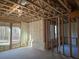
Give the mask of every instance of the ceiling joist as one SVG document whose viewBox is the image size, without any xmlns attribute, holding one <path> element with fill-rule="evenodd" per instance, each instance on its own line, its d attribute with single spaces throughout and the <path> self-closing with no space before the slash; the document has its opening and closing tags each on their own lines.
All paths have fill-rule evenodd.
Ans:
<svg viewBox="0 0 79 59">
<path fill-rule="evenodd" d="M 58 0 L 61 5 L 69 12 L 70 12 L 70 9 L 60 0 Z"/>
<path fill-rule="evenodd" d="M 19 4 L 16 4 L 16 3 L 9 0 L 4 0 L 10 3 L 14 4 L 21 7 L 25 9 L 28 9 L 29 11 L 33 11 L 35 14 L 36 15 L 40 17 L 38 13 L 37 12 L 33 10 L 23 6 Z M 33 13 L 33 15 L 34 15 L 34 14 Z"/>
<path fill-rule="evenodd" d="M 45 9 L 32 2 L 31 1 L 27 1 L 30 3 L 40 9 L 44 12 L 48 12 L 47 13 L 52 15 L 52 13 Z"/>
<path fill-rule="evenodd" d="M 55 8 L 46 2 L 44 0 L 43 2 L 47 5 L 52 9 L 62 15 L 63 15 L 63 13 L 59 11 Z"/>
<path fill-rule="evenodd" d="M 5 17 L 6 15 L 6 19 L 8 17 L 12 18 L 10 17 L 18 19 L 18 21 L 22 21 L 31 22 L 32 21 L 42 19 L 40 18 L 47 19 L 51 19 L 56 16 L 63 15 L 61 16 L 65 15 L 69 15 L 70 12 L 74 10 L 71 9 L 74 9 L 75 11 L 74 6 L 77 5 L 78 5 L 79 1 L 77 0 L 73 0 L 75 1 L 75 5 L 74 2 L 70 3 L 72 2 L 68 0 L 0 0 L 0 17 L 1 15 Z M 76 6 L 77 10 L 78 10 L 78 9 Z"/>
</svg>

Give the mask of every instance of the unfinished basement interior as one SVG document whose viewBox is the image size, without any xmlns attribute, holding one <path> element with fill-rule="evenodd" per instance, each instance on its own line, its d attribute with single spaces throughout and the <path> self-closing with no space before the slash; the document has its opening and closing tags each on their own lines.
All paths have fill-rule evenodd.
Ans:
<svg viewBox="0 0 79 59">
<path fill-rule="evenodd" d="M 0 0 L 0 59 L 78 59 L 79 57 L 79 0 Z"/>
</svg>

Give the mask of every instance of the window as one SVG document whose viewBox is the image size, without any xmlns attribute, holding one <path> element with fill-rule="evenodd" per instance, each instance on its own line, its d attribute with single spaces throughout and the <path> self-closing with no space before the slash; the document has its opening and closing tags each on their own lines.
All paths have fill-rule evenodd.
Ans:
<svg viewBox="0 0 79 59">
<path fill-rule="evenodd" d="M 57 38 L 57 26 L 55 24 L 55 38 Z"/>
<path fill-rule="evenodd" d="M 0 21 L 0 45 L 9 45 L 10 43 L 10 27 L 6 24 L 8 23 L 1 23 Z"/>
<path fill-rule="evenodd" d="M 0 45 L 10 45 L 10 34 L 11 32 L 10 29 L 11 31 L 10 27 L 10 23 L 0 22 Z M 19 43 L 20 41 L 20 26 L 16 25 L 18 24 L 13 24 L 12 29 L 12 44 Z"/>
<path fill-rule="evenodd" d="M 20 27 L 16 24 L 14 24 L 12 28 L 12 43 L 15 44 L 20 42 L 20 30 L 21 32 Z"/>
</svg>

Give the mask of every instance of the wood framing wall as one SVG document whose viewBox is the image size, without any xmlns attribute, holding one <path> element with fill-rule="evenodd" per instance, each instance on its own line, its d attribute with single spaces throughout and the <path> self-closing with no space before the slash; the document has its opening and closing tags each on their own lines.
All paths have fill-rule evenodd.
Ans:
<svg viewBox="0 0 79 59">
<path fill-rule="evenodd" d="M 76 41 L 77 47 L 78 48 L 78 51 L 77 52 L 78 52 L 78 54 L 77 57 L 74 58 L 79 58 L 79 42 L 78 42 L 79 41 L 79 32 L 78 32 L 79 31 L 79 26 L 78 26 L 78 23 L 79 23 L 79 18 L 78 18 L 79 17 L 77 14 L 76 17 L 74 16 L 75 14 L 72 16 L 68 18 L 67 18 L 67 24 L 68 26 L 66 26 L 66 28 L 65 28 L 67 30 L 68 34 L 67 37 L 68 37 L 68 39 L 66 38 L 68 40 L 68 44 L 70 49 L 69 50 L 70 52 L 69 52 L 69 56 L 74 57 L 73 55 L 73 46 L 72 46 L 73 44 L 72 44 L 73 41 L 72 41 L 73 38 L 72 38 L 72 30 L 74 30 L 72 27 L 73 27 L 73 25 L 75 25 L 76 27 L 75 26 L 76 34 L 75 34 L 76 37 L 76 34 L 77 34 L 78 38 L 76 38 L 75 40 L 78 40 Z M 62 41 L 62 45 L 63 45 L 63 54 L 65 55 L 64 51 L 67 52 L 65 51 L 64 42 L 65 42 L 65 37 L 64 37 L 64 33 L 66 33 L 66 32 L 64 32 L 64 18 L 62 17 L 62 20 L 60 16 L 60 21 L 61 21 L 60 31 L 61 32 L 60 35 L 61 35 L 61 40 L 60 41 Z M 76 25 L 72 23 L 74 22 L 77 23 Z M 75 21 L 72 20 L 77 19 Z M 72 25 L 73 24 L 73 25 Z M 77 27 L 77 28 L 76 27 Z M 66 28 L 67 28 L 67 29 Z M 75 42 L 75 41 L 74 41 Z M 78 43 L 78 44 L 77 43 Z M 75 52 L 75 51 L 74 52 Z"/>
<path fill-rule="evenodd" d="M 75 57 L 73 55 L 73 51 L 72 47 L 73 49 L 72 42 L 72 30 L 73 32 L 75 28 L 75 30 L 77 34 L 78 38 L 74 39 L 78 41 L 74 42 L 76 43 L 78 48 L 78 57 L 76 57 L 74 58 L 79 58 L 79 26 L 78 27 L 79 22 L 79 18 L 77 17 L 79 17 L 77 14 L 75 18 L 75 16 L 70 17 L 66 16 L 61 16 L 57 17 L 57 22 L 56 20 L 57 28 L 57 45 L 58 47 L 62 45 L 63 45 L 63 53 L 65 56 L 65 50 L 64 52 L 65 48 L 65 45 L 64 47 L 65 41 L 65 39 L 67 39 L 68 47 L 69 47 L 69 51 L 70 51 L 68 56 Z M 44 22 L 45 30 L 45 47 L 46 49 L 50 49 L 50 44 L 49 40 L 51 39 L 49 39 L 50 35 L 50 31 L 49 33 L 50 29 L 49 31 L 49 25 L 53 22 L 51 20 L 44 20 L 45 24 Z M 66 29 L 67 34 L 66 32 L 67 38 L 65 38 L 65 37 L 65 31 Z M 51 46 L 53 47 L 52 51 L 54 49 L 53 44 L 54 46 L 54 42 Z M 74 28 L 72 28 L 73 26 L 77 26 L 73 29 Z M 78 24 L 73 24 L 75 22 Z M 66 28 L 65 27 L 65 23 L 66 25 L 67 23 Z M 66 17 L 68 18 L 65 18 Z M 52 18 L 52 20 L 53 20 L 53 19 Z M 55 20 L 55 19 L 54 18 L 54 20 Z M 77 20 L 74 20 L 75 19 Z M 50 22 L 49 23 L 49 21 L 50 21 Z M 53 23 L 53 24 L 54 24 L 55 23 Z M 54 30 L 54 32 L 55 32 L 55 31 Z M 55 35 L 55 34 L 54 33 L 54 35 Z M 75 35 L 76 35 L 76 34 L 75 33 Z M 52 36 L 53 36 L 53 35 L 52 34 Z M 53 43 L 53 40 L 52 41 Z M 58 49 L 58 48 L 57 47 L 57 49 Z M 78 44 L 77 44 L 77 43 L 78 43 Z"/>
<path fill-rule="evenodd" d="M 55 38 L 55 25 L 57 25 L 56 20 L 56 18 L 52 18 L 54 19 L 49 20 L 49 19 L 44 20 L 44 35 L 45 39 L 44 37 L 45 41 L 44 39 L 45 43 L 45 47 L 46 49 L 50 49 L 53 50 L 53 48 L 57 43 L 58 42 L 54 40 L 58 38 Z M 53 20 L 55 19 L 55 21 Z M 52 35 L 50 34 L 52 33 Z M 52 38 L 50 37 L 52 36 Z M 52 26 L 52 27 L 51 28 L 51 26 Z M 51 31 L 52 29 L 52 32 Z"/>
</svg>

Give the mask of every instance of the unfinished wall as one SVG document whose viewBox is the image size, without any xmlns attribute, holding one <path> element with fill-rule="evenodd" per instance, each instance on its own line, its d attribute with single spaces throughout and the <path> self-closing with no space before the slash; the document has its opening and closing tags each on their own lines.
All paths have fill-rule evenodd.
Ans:
<svg viewBox="0 0 79 59">
<path fill-rule="evenodd" d="M 77 22 L 73 22 L 75 23 L 71 23 L 71 33 L 72 45 L 76 45 L 77 43 L 76 44 L 77 36 Z M 68 24 L 64 24 L 64 33 L 65 39 L 65 43 L 68 43 L 68 39 L 67 41 L 68 37 Z"/>
<path fill-rule="evenodd" d="M 76 23 L 71 23 L 71 30 L 72 36 L 76 36 L 77 38 L 77 23 L 75 22 Z M 68 24 L 64 24 L 64 33 L 66 37 L 68 33 Z"/>
<path fill-rule="evenodd" d="M 13 48 L 26 47 L 28 46 L 29 34 L 29 24 L 25 22 L 21 22 L 21 34 L 20 39 L 21 41 L 17 44 L 13 44 L 12 47 Z"/>
<path fill-rule="evenodd" d="M 44 47 L 44 29 L 43 24 L 44 26 L 43 21 L 44 20 L 38 20 L 40 21 L 30 22 L 32 23 L 21 22 L 21 42 L 17 44 L 13 44 L 12 47 L 13 48 L 23 47 L 23 46 L 27 47 L 28 45 L 34 47 L 35 48 L 42 49 L 43 51 Z M 9 50 L 9 46 L 5 46 L 7 45 L 3 46 L 0 46 L 0 51 Z M 20 45 L 20 43 L 21 43 L 21 44 Z"/>
<path fill-rule="evenodd" d="M 21 46 L 27 46 L 28 45 L 29 35 L 29 24 L 25 22 L 21 22 Z"/>
<path fill-rule="evenodd" d="M 29 33 L 29 38 L 31 42 L 30 42 L 32 46 L 32 47 L 40 49 L 44 49 L 44 33 L 43 28 L 44 30 L 43 24 L 43 20 L 38 20 L 40 21 L 37 21 L 29 23 L 29 31 L 30 35 Z"/>
</svg>

